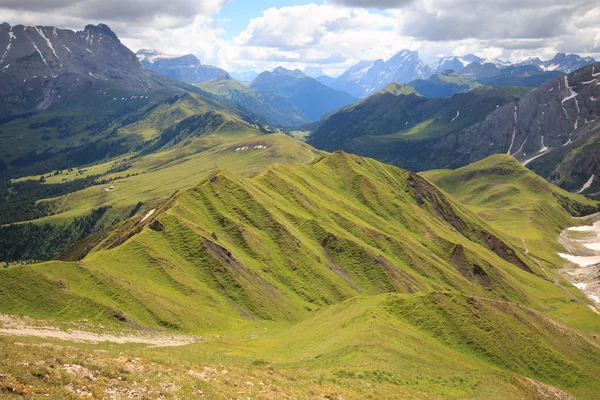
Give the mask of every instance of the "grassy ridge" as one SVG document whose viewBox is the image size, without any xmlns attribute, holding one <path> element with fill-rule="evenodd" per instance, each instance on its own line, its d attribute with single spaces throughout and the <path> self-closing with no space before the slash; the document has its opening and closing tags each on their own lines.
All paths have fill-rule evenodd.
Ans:
<svg viewBox="0 0 600 400">
<path fill-rule="evenodd" d="M 1 172 L 8 167 L 10 175 L 16 177 L 59 169 L 66 169 L 84 165 L 139 149 L 144 142 L 152 141 L 164 130 L 194 115 L 217 112 L 236 124 L 238 130 L 259 132 L 257 128 L 243 120 L 247 117 L 234 104 L 221 100 L 195 87 L 184 85 L 186 89 L 161 88 L 143 92 L 133 92 L 102 82 L 97 82 L 90 86 L 81 88 L 63 101 L 42 112 L 10 116 L 0 120 L 0 141 L 6 145 L 0 150 Z"/>
<path fill-rule="evenodd" d="M 544 260 L 551 264 L 560 265 L 561 261 L 556 254 L 563 250 L 556 240 L 561 229 L 581 223 L 573 217 L 593 213 L 598 209 L 598 203 L 582 196 L 567 192 L 549 183 L 526 168 L 513 158 L 506 155 L 494 155 L 474 164 L 455 170 L 426 171 L 421 174 L 470 208 L 491 225 L 513 237 L 515 245 L 524 240 L 531 253 L 539 259 Z"/>
<path fill-rule="evenodd" d="M 224 170 L 213 171 L 192 189 L 180 191 L 154 207 L 156 211 L 142 221 L 145 211 L 119 225 L 80 262 L 54 262 L 0 270 L 0 312 L 70 321 L 87 320 L 120 330 L 126 325 L 220 335 L 201 344 L 173 350 L 125 350 L 134 357 L 147 357 L 157 364 L 156 374 L 176 359 L 177 368 L 189 368 L 200 360 L 228 366 L 234 383 L 251 370 L 280 391 L 310 397 L 324 393 L 358 399 L 375 393 L 382 398 L 515 398 L 532 399 L 549 397 L 550 384 L 584 399 L 593 399 L 600 388 L 597 379 L 600 351 L 591 334 L 599 330 L 588 307 L 572 301 L 524 251 L 512 232 L 492 220 L 485 221 L 418 175 L 368 159 L 340 152 L 316 158 L 308 165 L 273 165 L 252 179 Z M 533 204 L 543 187 L 508 157 L 497 157 L 467 171 L 457 171 L 467 187 L 482 178 L 519 176 L 520 189 Z M 557 229 L 558 225 L 574 221 L 560 204 L 581 210 L 594 204 L 570 194 L 559 203 L 563 192 L 550 187 L 542 200 L 556 199 L 546 211 L 549 219 L 537 228 Z M 221 378 L 207 389 L 216 398 L 233 394 Z M 191 390 L 183 373 L 173 374 L 182 382 Z M 451 179 L 450 171 L 430 173 Z M 293 383 L 280 378 L 288 373 L 295 377 Z M 254 393 L 248 384 L 237 392 Z"/>
</svg>

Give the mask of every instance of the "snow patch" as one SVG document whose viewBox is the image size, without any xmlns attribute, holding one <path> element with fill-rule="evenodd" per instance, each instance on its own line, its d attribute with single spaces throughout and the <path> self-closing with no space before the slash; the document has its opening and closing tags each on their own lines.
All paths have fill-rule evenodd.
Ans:
<svg viewBox="0 0 600 400">
<path fill-rule="evenodd" d="M 584 290 L 587 288 L 587 283 L 574 283 L 573 285 L 578 288 L 578 289 L 583 291 Z"/>
<path fill-rule="evenodd" d="M 513 133 L 510 146 L 508 150 L 507 154 L 510 155 L 514 145 L 516 135 L 516 131 L 518 114 L 518 109 L 517 105 L 515 105 L 514 110 L 514 122 Z"/>
<path fill-rule="evenodd" d="M 600 263 L 600 256 L 576 256 L 568 254 L 560 253 L 559 254 L 560 257 L 580 266 L 581 267 L 586 267 Z"/>
<path fill-rule="evenodd" d="M 588 249 L 596 251 L 600 251 L 600 243 L 588 243 L 584 244 L 584 247 L 588 248 Z"/>
<path fill-rule="evenodd" d="M 157 209 L 153 209 L 149 211 L 143 218 L 140 222 L 141 223 L 143 222 L 151 216 L 156 210 Z"/>
<path fill-rule="evenodd" d="M 569 100 L 573 99 L 575 102 L 577 113 L 577 118 L 574 125 L 574 130 L 577 130 L 578 127 L 580 110 L 577 98 L 576 99 L 577 94 L 572 88 L 569 84 L 568 78 L 565 74 L 564 79 L 565 86 L 569 91 L 569 96 L 564 98 L 561 103 L 562 103 L 562 107 L 567 117 L 567 120 L 569 120 L 569 116 L 567 111 L 564 107 L 564 103 Z M 571 142 L 572 132 L 571 132 L 568 143 L 570 143 Z"/>
<path fill-rule="evenodd" d="M 577 193 L 581 193 L 583 192 L 591 186 L 595 177 L 595 176 L 593 173 L 590 178 L 588 180 L 583 186 Z M 598 250 L 600 250 L 599 248 Z"/>
<path fill-rule="evenodd" d="M 6 56 L 10 50 L 12 44 L 12 40 L 16 39 L 16 37 L 12 31 L 9 31 L 9 42 L 4 53 L 3 54 L 0 60 L 0 64 L 3 62 Z"/>
<path fill-rule="evenodd" d="M 457 111 L 457 113 L 455 117 L 449 122 L 451 122 L 455 121 L 460 115 L 459 111 Z"/>
<path fill-rule="evenodd" d="M 42 54 L 39 49 L 33 41 L 31 41 L 31 42 L 33 46 L 40 56 L 45 65 L 48 66 L 48 64 Z"/>
<path fill-rule="evenodd" d="M 56 59 L 60 61 L 60 59 L 57 54 L 51 42 L 48 37 L 46 37 L 42 29 L 35 27 L 36 30 L 39 34 L 46 42 L 48 46 L 51 50 Z"/>
</svg>

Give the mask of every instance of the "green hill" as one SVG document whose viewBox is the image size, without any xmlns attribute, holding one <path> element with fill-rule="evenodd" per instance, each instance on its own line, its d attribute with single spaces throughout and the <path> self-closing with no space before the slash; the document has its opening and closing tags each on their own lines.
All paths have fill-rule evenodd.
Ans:
<svg viewBox="0 0 600 400">
<path fill-rule="evenodd" d="M 581 196 L 567 192 L 551 184 L 528 169 L 511 156 L 505 155 L 493 155 L 483 160 L 456 170 L 443 170 L 423 172 L 423 176 L 454 197 L 496 228 L 512 236 L 515 245 L 522 241 L 532 253 L 541 260 L 545 260 L 551 264 L 562 264 L 557 254 L 562 248 L 556 239 L 563 229 L 579 223 L 572 217 L 590 214 L 598 210 L 598 203 Z"/>
<path fill-rule="evenodd" d="M 143 149 L 152 151 L 146 154 L 131 154 L 94 165 L 29 177 L 1 185 L 0 193 L 6 200 L 0 207 L 0 225 L 28 221 L 33 223 L 0 227 L 0 260 L 8 261 L 27 260 L 43 260 L 54 257 L 91 233 L 100 232 L 118 222 L 171 196 L 175 191 L 191 188 L 216 168 L 224 167 L 246 176 L 254 176 L 273 163 L 301 164 L 310 162 L 320 153 L 302 142 L 281 134 L 265 135 L 253 129 L 247 129 L 231 116 L 210 112 L 187 118 L 167 130 Z M 210 132 L 205 131 L 206 126 L 211 128 Z"/>
<path fill-rule="evenodd" d="M 286 99 L 258 90 L 253 89 L 234 79 L 227 75 L 225 75 L 197 85 L 197 86 L 203 90 L 224 99 L 229 100 L 239 105 L 245 109 L 261 117 L 269 124 L 275 126 L 297 126 L 312 122 L 300 109 Z"/>
<path fill-rule="evenodd" d="M 457 73 L 451 70 L 440 72 L 426 79 L 415 80 L 407 84 L 425 97 L 435 98 L 442 97 L 449 97 L 458 93 L 464 93 L 481 86 L 511 87 L 517 87 L 530 88 L 529 91 L 539 87 L 549 80 L 562 74 L 560 71 L 543 71 L 537 67 L 531 66 L 513 66 L 502 70 L 496 70 L 497 75 L 494 74 L 490 77 L 478 77 L 461 73 Z"/>
<path fill-rule="evenodd" d="M 541 398 L 555 386 L 584 399 L 591 399 L 600 389 L 597 379 L 600 351 L 589 333 L 594 332 L 593 313 L 584 303 L 573 302 L 512 239 L 418 175 L 368 159 L 339 152 L 318 158 L 306 166 L 275 165 L 251 179 L 221 169 L 212 173 L 191 189 L 180 191 L 158 205 L 144 209 L 92 244 L 93 249 L 79 262 L 53 262 L 0 269 L 0 312 L 63 321 L 87 320 L 114 330 L 135 327 L 173 330 L 206 335 L 205 341 L 178 352 L 178 365 L 213 360 L 233 371 L 228 379 L 242 379 L 249 364 L 259 373 L 269 367 L 273 377 L 284 376 L 284 369 L 293 369 L 296 382 L 304 382 L 305 376 L 322 376 L 313 390 L 331 390 L 356 398 L 375 393 L 382 397 Z M 502 169 L 493 162 L 489 169 L 503 176 L 521 172 L 510 162 Z M 582 210 L 589 204 L 582 196 L 568 196 L 570 210 Z M 560 207 L 547 208 L 561 224 L 572 221 Z M 172 353 L 155 349 L 150 357 L 173 364 Z M 229 394 L 227 384 L 216 382 L 206 390 Z M 296 383 L 272 382 L 282 392 L 309 389 L 291 389 Z M 6 348 L 11 360 L 28 357 L 28 351 L 18 355 Z M 89 385 L 102 388 L 101 379 Z M 523 185 L 523 192 L 539 188 Z M 7 366 L 13 374 L 20 374 L 14 366 Z M 482 177 L 490 174 L 482 165 Z M 128 349 L 132 356 L 141 350 Z"/>
<path fill-rule="evenodd" d="M 410 82 L 409 85 L 419 93 L 425 97 L 435 98 L 444 97 L 449 97 L 457 93 L 463 93 L 475 88 L 483 85 L 474 79 L 466 78 L 454 72 L 444 72 L 433 75 L 427 79 L 421 79 Z"/>
<path fill-rule="evenodd" d="M 483 87 L 469 92 L 455 95 L 449 98 L 426 98 L 412 94 L 406 95 L 384 90 L 348 107 L 342 109 L 327 118 L 310 136 L 308 142 L 317 148 L 329 151 L 342 150 L 387 161 L 387 154 L 390 144 L 431 139 L 459 131 L 485 119 L 487 115 L 501 106 L 516 101 L 527 93 L 529 89 L 519 88 L 505 88 Z"/>
<path fill-rule="evenodd" d="M 8 116 L 0 120 L 0 140 L 4 145 L 0 151 L 0 158 L 6 170 L 3 174 L 13 177 L 18 177 L 80 166 L 140 149 L 144 143 L 154 140 L 166 129 L 193 115 L 205 114 L 211 111 L 230 116 L 242 131 L 259 130 L 247 122 L 244 114 L 239 112 L 234 104 L 219 99 L 192 86 L 182 84 L 186 90 L 169 88 L 153 90 L 146 93 L 120 89 L 113 85 L 97 82 L 92 86 L 70 94 L 69 98 L 41 112 Z"/>
</svg>

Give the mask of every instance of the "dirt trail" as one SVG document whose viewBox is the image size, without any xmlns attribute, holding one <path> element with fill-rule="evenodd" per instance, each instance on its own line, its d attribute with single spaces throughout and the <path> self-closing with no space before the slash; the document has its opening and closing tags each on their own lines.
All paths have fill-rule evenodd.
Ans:
<svg viewBox="0 0 600 400">
<path fill-rule="evenodd" d="M 49 326 L 47 321 L 41 321 L 26 317 L 12 316 L 0 314 L 0 335 L 37 337 L 41 338 L 56 339 L 74 342 L 99 343 L 106 342 L 121 344 L 133 343 L 146 344 L 155 347 L 171 347 L 187 345 L 198 341 L 202 338 L 182 335 L 174 335 L 166 333 L 151 333 L 130 331 L 128 334 L 112 333 L 101 333 L 86 331 L 78 329 L 60 329 L 55 326 Z"/>
</svg>

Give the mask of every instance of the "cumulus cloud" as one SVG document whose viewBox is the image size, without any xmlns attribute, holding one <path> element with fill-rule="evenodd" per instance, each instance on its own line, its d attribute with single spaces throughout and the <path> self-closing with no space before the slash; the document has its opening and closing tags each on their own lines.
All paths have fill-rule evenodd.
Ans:
<svg viewBox="0 0 600 400">
<path fill-rule="evenodd" d="M 548 60 L 558 51 L 600 57 L 600 3 L 596 0 L 365 0 L 325 0 L 323 5 L 313 3 L 265 9 L 259 17 L 250 19 L 242 32 L 226 32 L 220 22 L 218 12 L 229 0 L 0 0 L 0 16 L 10 24 L 47 25 L 79 29 L 90 23 L 106 23 L 114 30 L 124 43 L 135 51 L 140 48 L 153 48 L 172 54 L 194 53 L 205 63 L 218 65 L 228 70 L 251 69 L 271 69 L 279 65 L 291 68 L 319 67 L 330 73 L 338 73 L 361 60 L 387 59 L 402 49 L 418 50 L 423 61 L 430 62 L 441 56 L 474 53 L 483 57 L 517 60 L 533 56 Z M 236 7 L 256 7 L 248 3 L 235 2 Z"/>
<path fill-rule="evenodd" d="M 240 33 L 234 40 L 239 45 L 245 45 L 284 48 L 298 48 L 314 46 L 322 42 L 327 35 L 334 35 L 353 30 L 377 30 L 388 27 L 392 27 L 396 22 L 394 18 L 378 14 L 373 14 L 361 9 L 349 9 L 332 6 L 311 4 L 300 6 L 295 6 L 279 8 L 271 8 L 264 11 L 263 16 L 251 20 L 246 30 Z"/>
<path fill-rule="evenodd" d="M 68 12 L 71 18 L 82 18 L 136 21 L 157 16 L 165 16 L 193 18 L 199 14 L 209 15 L 215 13 L 230 0 L 207 0 L 203 1 L 191 0 L 130 0 L 126 1 L 118 0 L 105 0 L 101 1 L 91 0 L 3 0 L 0 6 L 1 10 L 15 10 L 36 13 L 42 11 L 51 11 L 55 13 L 63 13 Z"/>
<path fill-rule="evenodd" d="M 454 40 L 472 38 L 491 39 L 544 38 L 554 37 L 567 33 L 570 25 L 573 21 L 574 17 L 584 9 L 598 3 L 585 0 L 566 2 L 562 0 L 532 1 L 502 0 L 491 2 L 483 2 L 475 0 L 425 0 L 395 13 L 399 20 L 399 29 L 401 34 L 423 40 Z"/>
<path fill-rule="evenodd" d="M 378 9 L 390 9 L 399 8 L 413 2 L 413 0 L 329 0 L 328 3 L 352 7 L 356 7 Z"/>
</svg>

